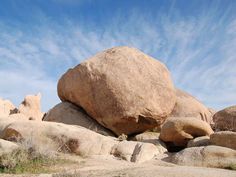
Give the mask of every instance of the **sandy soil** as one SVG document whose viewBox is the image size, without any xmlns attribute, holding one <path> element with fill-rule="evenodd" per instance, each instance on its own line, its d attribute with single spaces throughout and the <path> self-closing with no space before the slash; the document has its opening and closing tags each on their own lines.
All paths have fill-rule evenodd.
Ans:
<svg viewBox="0 0 236 177">
<path fill-rule="evenodd" d="M 2 174 L 1 177 L 63 177 L 73 177 L 77 176 L 90 177 L 236 177 L 236 171 L 220 169 L 212 168 L 197 167 L 183 166 L 178 166 L 161 160 L 166 156 L 164 155 L 150 161 L 138 164 L 129 162 L 115 158 L 111 156 L 95 156 L 84 158 L 76 156 L 67 156 L 65 157 L 75 162 L 67 164 L 53 167 L 57 172 L 56 174 L 44 174 L 32 175 L 34 174 L 18 175 Z"/>
</svg>

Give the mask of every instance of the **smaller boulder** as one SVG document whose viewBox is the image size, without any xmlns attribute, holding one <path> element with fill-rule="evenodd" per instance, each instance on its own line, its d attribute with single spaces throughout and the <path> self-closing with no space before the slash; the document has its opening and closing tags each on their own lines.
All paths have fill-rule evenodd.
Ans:
<svg viewBox="0 0 236 177">
<path fill-rule="evenodd" d="M 232 131 L 236 132 L 236 106 L 232 106 L 224 109 L 215 113 L 213 117 L 214 127 L 216 131 Z"/>
<path fill-rule="evenodd" d="M 226 147 L 236 150 L 236 132 L 228 131 L 222 131 L 220 132 L 216 132 L 210 135 L 210 143 L 214 145 Z"/>
<path fill-rule="evenodd" d="M 175 106 L 172 112 L 169 117 L 193 117 L 198 118 L 210 124 L 212 120 L 212 111 L 214 110 L 211 111 L 199 101 L 195 98 L 189 94 L 181 90 L 177 89 L 176 90 L 176 94 L 177 98 Z"/>
<path fill-rule="evenodd" d="M 149 143 L 153 144 L 158 148 L 160 152 L 165 153 L 163 152 L 167 152 L 166 146 L 165 146 L 164 142 L 162 142 L 159 138 L 160 133 L 154 132 L 147 132 L 149 131 L 139 134 L 135 135 L 132 139 L 131 137 L 131 140 L 136 141 L 147 143 Z"/>
<path fill-rule="evenodd" d="M 178 165 L 189 166 L 198 166 L 207 167 L 224 168 L 228 168 L 236 164 L 236 151 L 228 148 L 217 146 L 204 146 L 200 147 L 195 147 L 187 148 L 175 154 L 171 157 L 168 160 Z"/>
<path fill-rule="evenodd" d="M 83 109 L 71 103 L 67 102 L 63 102 L 58 104 L 50 110 L 49 111 L 45 116 L 43 119 L 43 121 L 57 122 L 62 123 L 73 125 L 78 125 L 86 128 L 106 136 L 115 136 L 112 132 L 102 126 L 88 115 L 86 113 Z"/>
<path fill-rule="evenodd" d="M 173 118 L 168 118 L 163 125 L 161 130 L 160 137 L 161 140 L 168 143 L 173 143 L 173 145 L 182 147 L 186 147 L 189 140 L 193 139 L 200 136 L 211 136 L 209 135 L 213 133 L 213 131 L 208 123 L 199 119 L 192 117 L 171 117 Z"/>
<path fill-rule="evenodd" d="M 140 134 L 135 135 L 132 139 L 132 140 L 137 141 L 143 141 L 157 139 L 159 138 L 160 133 L 155 132 L 151 132 L 147 131 L 145 132 L 144 132 Z"/>
<path fill-rule="evenodd" d="M 194 139 L 189 141 L 187 145 L 188 149 L 190 147 L 193 147 L 206 146 L 210 144 L 210 140 L 209 136 L 200 136 L 202 137 L 198 137 Z"/>
<path fill-rule="evenodd" d="M 116 145 L 114 147 L 111 153 L 112 154 L 117 157 L 119 157 L 127 161 L 134 162 L 143 162 L 149 160 L 150 160 L 156 155 L 162 153 L 152 144 L 148 143 L 144 143 L 132 141 L 128 141 L 124 140 L 126 141 L 122 141 Z"/>
</svg>

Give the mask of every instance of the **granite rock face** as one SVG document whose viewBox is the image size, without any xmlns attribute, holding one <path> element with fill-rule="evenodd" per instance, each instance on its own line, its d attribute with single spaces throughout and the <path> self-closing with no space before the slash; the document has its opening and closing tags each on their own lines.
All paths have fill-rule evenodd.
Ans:
<svg viewBox="0 0 236 177">
<path fill-rule="evenodd" d="M 78 125 L 86 128 L 101 134 L 108 136 L 114 136 L 114 134 L 110 131 L 102 126 L 97 122 L 89 116 L 86 113 L 86 112 L 79 107 L 71 103 L 67 102 L 64 102 L 60 103 L 55 106 L 47 112 L 43 120 L 44 121 L 56 122 L 68 124 L 73 125 Z"/>
<path fill-rule="evenodd" d="M 103 126 L 113 131 L 116 135 L 139 133 L 157 126 L 161 125 L 172 111 L 176 101 L 176 96 L 174 87 L 168 70 L 164 64 L 134 48 L 126 47 L 116 47 L 104 51 L 83 62 L 72 69 L 69 69 L 60 79 L 58 83 L 58 95 L 62 101 L 69 101 L 83 108 L 90 116 L 98 121 Z"/>
</svg>

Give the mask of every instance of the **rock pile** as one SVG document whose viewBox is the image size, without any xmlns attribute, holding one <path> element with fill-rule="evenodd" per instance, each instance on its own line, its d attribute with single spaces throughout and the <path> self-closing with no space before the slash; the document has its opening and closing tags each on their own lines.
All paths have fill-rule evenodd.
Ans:
<svg viewBox="0 0 236 177">
<path fill-rule="evenodd" d="M 9 141 L 17 143 L 29 140 L 36 147 L 54 151 L 71 153 L 85 157 L 93 155 L 99 155 L 112 156 L 132 162 L 144 162 L 168 151 L 181 151 L 169 155 L 168 160 L 173 163 L 184 165 L 219 167 L 225 167 L 235 162 L 236 146 L 235 137 L 236 107 L 230 107 L 216 113 L 205 106 L 199 101 L 184 91 L 175 88 L 171 79 L 170 73 L 164 64 L 136 49 L 128 47 L 116 47 L 101 52 L 64 73 L 58 82 L 58 95 L 62 102 L 53 107 L 44 115 L 40 109 L 41 94 L 27 96 L 17 109 L 10 101 L 0 99 L 0 143 L 7 144 L 0 147 L 1 152 L 5 152 L 3 148 L 8 146 Z M 210 126 L 214 124 L 213 129 L 220 132 L 214 132 Z M 9 144 L 15 148 L 18 144 Z"/>
</svg>

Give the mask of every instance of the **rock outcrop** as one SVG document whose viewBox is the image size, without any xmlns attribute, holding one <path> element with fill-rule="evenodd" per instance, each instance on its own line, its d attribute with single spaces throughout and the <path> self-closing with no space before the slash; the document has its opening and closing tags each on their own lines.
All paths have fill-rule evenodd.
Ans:
<svg viewBox="0 0 236 177">
<path fill-rule="evenodd" d="M 214 167 L 219 168 L 228 168 L 236 164 L 236 151 L 228 148 L 217 146 L 204 146 L 200 147 L 195 147 L 187 148 L 179 152 L 172 156 L 170 161 L 174 163 L 179 165 L 190 166 Z"/>
<path fill-rule="evenodd" d="M 217 131 L 232 131 L 236 132 L 236 106 L 230 106 L 232 107 L 228 107 L 214 114 L 213 119 L 214 125 L 214 129 Z"/>
<path fill-rule="evenodd" d="M 161 153 L 158 148 L 154 145 L 149 143 L 144 143 L 138 142 L 126 141 L 125 143 L 117 141 L 115 138 L 104 136 L 82 127 L 78 126 L 68 125 L 60 123 L 51 122 L 47 122 L 26 121 L 22 121 L 10 121 L 9 123 L 2 121 L 0 124 L 2 125 L 0 137 L 6 140 L 21 142 L 28 141 L 36 147 L 43 147 L 49 149 L 53 151 L 73 153 L 84 157 L 92 155 L 111 155 L 111 154 L 132 162 L 141 162 L 152 159 L 156 155 Z M 131 158 L 123 158 L 128 154 L 126 153 L 130 153 Z"/>
<path fill-rule="evenodd" d="M 210 137 L 208 136 L 200 136 L 202 137 L 198 137 L 194 139 L 189 141 L 187 145 L 187 147 L 193 147 L 206 146 L 210 144 Z"/>
<path fill-rule="evenodd" d="M 170 113 L 170 117 L 195 117 L 200 119 L 210 124 L 212 120 L 212 112 L 199 101 L 195 98 L 189 94 L 181 90 L 177 89 L 176 88 L 176 92 L 177 100 L 175 106 L 171 114 Z"/>
<path fill-rule="evenodd" d="M 68 70 L 60 79 L 58 83 L 58 95 L 62 101 L 68 101 L 80 106 L 93 118 L 97 120 L 100 124 L 116 133 L 117 135 L 139 133 L 157 126 L 163 123 L 166 118 L 172 111 L 176 100 L 175 90 L 168 70 L 164 64 L 147 55 L 136 49 L 127 47 L 118 47 L 109 49 L 98 54 L 73 68 Z"/>
<path fill-rule="evenodd" d="M 163 125 L 161 130 L 160 137 L 161 140 L 168 143 L 173 143 L 173 145 L 178 146 L 186 147 L 189 140 L 193 139 L 200 136 L 210 136 L 213 132 L 213 131 L 208 123 L 199 119 L 192 117 L 171 117 L 173 118 L 168 118 Z"/>
<path fill-rule="evenodd" d="M 114 136 L 114 134 L 110 131 L 102 126 L 97 122 L 89 116 L 86 113 L 83 109 L 71 103 L 67 102 L 63 102 L 58 104 L 51 109 L 49 111 L 45 116 L 43 120 L 43 121 L 47 121 L 63 123 L 73 125 L 78 125 L 94 131 L 101 134 L 108 136 Z"/>
<path fill-rule="evenodd" d="M 226 147 L 236 150 L 236 132 L 228 131 L 222 131 L 220 132 L 216 132 L 210 135 L 210 143 L 214 145 Z"/>
</svg>

